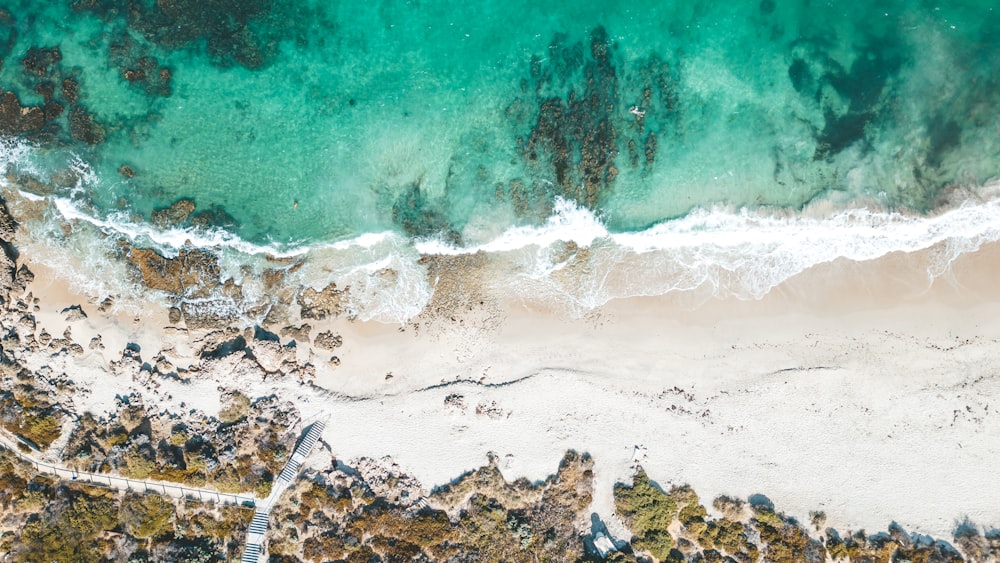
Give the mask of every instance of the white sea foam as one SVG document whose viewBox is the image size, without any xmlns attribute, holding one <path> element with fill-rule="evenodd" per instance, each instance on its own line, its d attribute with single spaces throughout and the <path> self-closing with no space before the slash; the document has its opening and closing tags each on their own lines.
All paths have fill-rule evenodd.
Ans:
<svg viewBox="0 0 1000 563">
<path fill-rule="evenodd" d="M 612 299 L 708 288 L 715 297 L 761 298 L 779 284 L 813 266 L 841 258 L 857 261 L 873 260 L 895 252 L 909 253 L 938 247 L 935 260 L 927 265 L 929 277 L 941 275 L 959 255 L 977 250 L 983 243 L 1000 240 L 1000 185 L 983 187 L 975 198 L 928 216 L 864 208 L 846 209 L 819 217 L 766 209 L 757 210 L 717 208 L 696 210 L 681 218 L 663 222 L 641 232 L 610 233 L 592 212 L 566 201 L 559 201 L 552 217 L 542 227 L 513 227 L 492 241 L 477 246 L 459 247 L 437 240 L 417 241 L 416 246 L 421 253 L 452 255 L 481 252 L 502 252 L 513 256 L 517 265 L 507 286 L 526 299 L 548 298 L 564 302 L 576 313 L 583 313 Z M 586 255 L 576 256 L 558 251 L 562 242 L 588 249 Z"/>
<path fill-rule="evenodd" d="M 530 246 L 545 247 L 561 242 L 572 242 L 581 247 L 588 247 L 596 240 L 608 237 L 609 233 L 605 226 L 593 213 L 569 200 L 557 198 L 554 205 L 552 214 L 542 226 L 521 226 L 508 229 L 495 239 L 480 245 L 468 247 L 456 247 L 436 238 L 419 240 L 414 243 L 417 251 L 425 255 L 452 255 L 482 252 L 507 252 Z"/>
<path fill-rule="evenodd" d="M 301 284 L 319 288 L 333 282 L 351 289 L 348 308 L 358 319 L 400 323 L 417 314 L 429 300 L 432 292 L 419 256 L 492 253 L 511 265 L 506 279 L 493 280 L 494 285 L 529 299 L 560 302 L 579 315 L 613 299 L 707 288 L 714 296 L 759 299 L 785 280 L 813 266 L 841 258 L 857 261 L 873 260 L 894 252 L 913 252 L 941 246 L 936 262 L 928 265 L 930 276 L 940 275 L 957 256 L 977 249 L 985 242 L 1000 240 L 1000 195 L 995 188 L 984 188 L 978 198 L 927 216 L 862 208 L 844 210 L 817 217 L 772 210 L 701 209 L 675 220 L 663 222 L 641 232 L 611 233 L 594 213 L 565 200 L 557 201 L 552 215 L 543 225 L 512 227 L 489 242 L 462 248 L 434 238 L 412 241 L 391 232 L 369 233 L 347 240 L 309 246 L 258 245 L 223 230 L 159 229 L 114 215 L 104 219 L 92 216 L 68 198 L 51 198 L 62 218 L 82 220 L 107 233 L 114 232 L 141 244 L 151 244 L 169 255 L 184 246 L 209 247 L 223 252 L 234 266 L 223 270 L 237 272 L 236 265 L 262 254 L 306 257 L 306 265 L 296 280 Z M 585 256 L 572 251 L 567 242 L 587 251 Z"/>
<path fill-rule="evenodd" d="M 56 213 L 42 244 L 66 244 L 71 254 L 88 244 L 61 242 L 55 224 L 67 220 L 83 222 L 112 238 L 125 237 L 137 246 L 152 246 L 169 257 L 184 247 L 212 248 L 222 256 L 223 274 L 245 284 L 249 298 L 266 298 L 266 291 L 252 280 L 259 266 L 242 273 L 242 265 L 260 262 L 263 256 L 305 257 L 305 265 L 290 281 L 319 289 L 329 283 L 351 288 L 348 307 L 357 318 L 399 323 L 417 314 L 429 301 L 432 292 L 420 256 L 490 253 L 506 264 L 493 286 L 526 298 L 564 303 L 574 313 L 582 314 L 613 299 L 700 289 L 717 296 L 759 299 L 783 281 L 815 265 L 842 258 L 857 261 L 873 260 L 894 252 L 913 252 L 936 248 L 935 261 L 928 265 L 928 276 L 941 275 L 958 255 L 976 250 L 986 242 L 1000 240 L 1000 184 L 986 185 L 959 204 L 926 216 L 861 207 L 837 211 L 797 213 L 772 209 L 698 209 L 679 219 L 665 221 L 640 232 L 612 233 L 595 213 L 568 200 L 556 199 L 552 215 L 540 226 L 513 226 L 481 244 L 458 246 L 437 238 L 411 241 L 393 232 L 364 233 L 352 239 L 309 244 L 281 243 L 255 244 L 223 229 L 158 228 L 120 212 L 102 216 L 92 212 L 79 195 L 99 179 L 84 161 L 72 155 L 67 164 L 79 181 L 69 195 L 43 197 L 21 191 L 30 200 L 49 199 Z M 0 168 L 32 173 L 34 149 L 22 140 L 0 139 Z M 103 293 L 126 284 L 91 283 L 76 284 Z"/>
<path fill-rule="evenodd" d="M 21 138 L 0 136 L 0 172 L 5 172 L 9 170 L 17 170 L 23 173 L 32 174 L 37 174 L 37 169 L 34 165 L 33 160 L 34 148 L 26 141 Z M 0 173 L 0 181 L 6 186 L 7 180 Z"/>
</svg>

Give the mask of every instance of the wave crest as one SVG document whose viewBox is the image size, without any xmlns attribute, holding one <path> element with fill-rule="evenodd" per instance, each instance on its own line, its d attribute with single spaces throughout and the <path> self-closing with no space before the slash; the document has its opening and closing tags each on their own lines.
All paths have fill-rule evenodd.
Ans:
<svg viewBox="0 0 1000 563">
<path fill-rule="evenodd" d="M 351 287 L 350 310 L 357 318 L 402 323 L 420 312 L 433 294 L 421 257 L 484 253 L 491 256 L 489 285 L 502 294 L 565 306 L 572 314 L 583 314 L 613 299 L 700 290 L 718 297 L 761 298 L 782 282 L 816 265 L 838 260 L 869 261 L 897 252 L 909 253 L 935 249 L 927 270 L 930 277 L 941 275 L 959 255 L 979 249 L 985 243 L 1000 240 L 1000 182 L 984 186 L 961 202 L 925 216 L 861 206 L 829 212 L 814 208 L 799 213 L 778 209 L 698 209 L 678 219 L 665 221 L 639 232 L 613 233 L 596 214 L 567 200 L 556 200 L 552 215 L 540 226 L 512 226 L 484 243 L 460 247 L 438 238 L 410 240 L 393 232 L 364 233 L 352 239 L 308 244 L 255 244 L 223 229 L 158 228 L 120 212 L 98 217 L 85 203 L 86 184 L 99 181 L 84 161 L 74 157 L 69 164 L 82 184 L 68 194 L 45 196 L 21 192 L 27 200 L 47 199 L 52 210 L 37 233 L 58 232 L 57 225 L 66 221 L 82 221 L 107 238 L 127 238 L 133 245 L 151 247 L 169 256 L 186 246 L 212 249 L 222 257 L 224 274 L 234 278 L 245 277 L 241 265 L 260 262 L 264 257 L 300 257 L 305 265 L 291 283 L 318 288 L 330 283 Z M 0 138 L 0 168 L 21 173 L 33 172 L 34 149 L 24 141 Z M 59 242 L 57 234 L 40 238 L 42 245 L 64 245 L 69 253 L 79 253 L 81 243 Z M 77 277 L 102 276 L 125 268 L 78 271 Z M 94 287 L 93 280 L 78 287 Z"/>
</svg>

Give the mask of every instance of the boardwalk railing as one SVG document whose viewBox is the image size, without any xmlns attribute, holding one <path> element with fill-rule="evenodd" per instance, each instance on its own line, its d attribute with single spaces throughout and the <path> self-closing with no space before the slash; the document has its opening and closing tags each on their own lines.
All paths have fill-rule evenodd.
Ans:
<svg viewBox="0 0 1000 563">
<path fill-rule="evenodd" d="M 274 504 L 297 476 L 302 465 L 315 445 L 321 437 L 325 428 L 325 419 L 316 416 L 305 420 L 313 420 L 307 431 L 298 443 L 283 469 L 272 485 L 271 492 L 267 498 L 261 500 L 256 506 L 254 515 L 248 529 L 246 546 L 241 558 L 241 563 L 259 563 L 260 559 L 266 554 L 266 537 L 270 512 Z"/>
<path fill-rule="evenodd" d="M 253 495 L 227 493 L 205 489 L 186 487 L 182 485 L 158 481 L 137 480 L 113 475 L 84 472 L 40 462 L 12 447 L 11 441 L 4 436 L 0 436 L 0 446 L 11 452 L 23 462 L 31 466 L 40 474 L 52 475 L 60 479 L 108 488 L 143 493 L 153 493 L 183 499 L 194 499 L 207 502 L 214 501 L 220 503 L 256 507 L 256 499 Z"/>
<path fill-rule="evenodd" d="M 61 479 L 120 490 L 159 494 L 184 499 L 193 499 L 245 506 L 256 509 L 248 530 L 245 548 L 241 558 L 241 563 L 258 563 L 266 553 L 266 537 L 270 512 L 274 504 L 298 475 L 303 463 L 322 436 L 326 422 L 325 416 L 321 413 L 301 422 L 310 422 L 304 435 L 299 441 L 283 469 L 273 483 L 271 492 L 266 499 L 256 499 L 253 495 L 226 493 L 207 489 L 191 488 L 176 484 L 159 481 L 138 480 L 107 474 L 84 472 L 41 462 L 20 451 L 17 446 L 21 441 L 0 429 L 0 447 L 9 450 L 19 459 L 32 467 L 40 474 L 48 474 Z"/>
</svg>

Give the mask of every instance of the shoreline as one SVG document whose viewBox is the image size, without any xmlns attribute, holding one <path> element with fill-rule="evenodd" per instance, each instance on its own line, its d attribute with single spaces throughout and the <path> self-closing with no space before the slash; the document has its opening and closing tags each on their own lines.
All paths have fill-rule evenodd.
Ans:
<svg viewBox="0 0 1000 563">
<path fill-rule="evenodd" d="M 958 259 L 951 274 L 922 289 L 917 256 L 890 256 L 888 260 L 819 266 L 791 279 L 760 301 L 713 300 L 695 310 L 685 309 L 665 298 L 632 298 L 611 303 L 591 318 L 571 321 L 540 312 L 507 309 L 502 326 L 485 339 L 462 328 L 422 338 L 395 331 L 345 331 L 344 364 L 333 379 L 317 378 L 320 386 L 379 399 L 380 408 L 349 404 L 334 414 L 335 428 L 355 428 L 358 436 L 334 442 L 349 456 L 387 454 L 426 484 L 442 484 L 496 451 L 506 478 L 542 479 L 564 449 L 587 451 L 595 458 L 595 511 L 606 517 L 612 511 L 611 488 L 638 464 L 662 483 L 689 483 L 702 494 L 765 495 L 803 522 L 812 510 L 826 511 L 829 524 L 840 529 L 881 529 L 894 521 L 914 530 L 947 538 L 963 516 L 985 525 L 1000 522 L 1000 496 L 987 461 L 1000 453 L 989 421 L 997 417 L 1000 360 L 992 357 L 1000 339 L 1000 290 L 988 286 L 997 268 L 1000 243 Z M 401 350 L 404 360 L 392 361 L 373 353 L 379 350 Z M 467 409 L 449 406 L 447 396 L 461 394 Z M 854 283 L 874 279 L 890 280 L 879 287 Z M 389 382 L 374 375 L 393 372 Z"/>
<path fill-rule="evenodd" d="M 312 323 L 312 331 L 331 330 L 344 338 L 334 351 L 298 345 L 295 357 L 316 367 L 311 388 L 286 378 L 251 381 L 197 370 L 181 383 L 158 378 L 157 396 L 182 396 L 209 415 L 220 408 L 216 389 L 234 385 L 254 394 L 276 393 L 306 416 L 323 408 L 332 414 L 325 438 L 337 459 L 388 457 L 428 488 L 443 485 L 485 462 L 492 451 L 506 479 L 544 480 L 567 449 L 590 453 L 595 462 L 594 510 L 619 534 L 625 529 L 613 515 L 612 486 L 628 479 L 639 464 L 663 485 L 689 483 L 702 495 L 765 495 L 790 515 L 807 522 L 809 511 L 822 510 L 836 529 L 883 529 L 894 520 L 913 532 L 949 537 L 963 516 L 983 526 L 1000 524 L 1000 490 L 993 482 L 988 460 L 1000 453 L 990 426 L 1000 403 L 1000 358 L 990 358 L 1000 341 L 1000 289 L 989 284 L 1000 271 L 1000 242 L 959 257 L 947 274 L 930 282 L 925 269 L 936 249 L 858 263 L 843 259 L 814 267 L 782 283 L 761 300 L 693 299 L 691 294 L 617 299 L 579 320 L 534 304 L 496 298 L 456 314 L 421 316 L 404 326 L 337 318 Z M 99 362 L 88 352 L 80 361 L 92 367 L 79 382 L 98 392 L 77 407 L 105 405 L 123 387 L 140 388 L 146 383 L 99 378 L 123 343 L 139 341 L 143 360 L 162 355 L 181 369 L 196 364 L 195 343 L 213 331 L 172 328 L 165 334 L 166 310 L 149 311 L 141 321 L 129 314 L 101 316 L 63 280 L 38 271 L 29 289 L 42 299 L 38 323 L 52 332 L 73 323 L 75 339 L 101 333 L 108 345 Z M 81 303 L 90 315 L 83 324 L 61 321 L 59 310 Z M 333 353 L 342 361 L 338 368 L 324 361 Z"/>
</svg>

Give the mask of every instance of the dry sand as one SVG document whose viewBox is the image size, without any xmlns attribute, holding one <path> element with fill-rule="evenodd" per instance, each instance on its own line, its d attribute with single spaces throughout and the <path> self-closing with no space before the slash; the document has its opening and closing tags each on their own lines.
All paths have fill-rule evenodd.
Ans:
<svg viewBox="0 0 1000 563">
<path fill-rule="evenodd" d="M 779 509 L 806 522 L 811 510 L 825 510 L 829 524 L 840 529 L 881 530 L 895 520 L 911 531 L 949 537 L 958 520 L 967 516 L 980 525 L 1000 525 L 1000 487 L 995 470 L 1000 454 L 1000 284 L 1000 244 L 956 260 L 950 272 L 931 283 L 924 265 L 930 255 L 895 255 L 863 264 L 840 261 L 812 268 L 754 302 L 711 299 L 693 308 L 691 295 L 614 301 L 583 319 L 570 319 L 536 304 L 507 303 L 473 311 L 465 316 L 405 327 L 339 320 L 328 324 L 343 335 L 342 366 L 333 370 L 317 359 L 317 390 L 276 381 L 234 382 L 223 373 L 172 391 L 167 382 L 160 392 L 170 409 L 183 397 L 210 412 L 219 401 L 208 398 L 218 386 L 238 384 L 256 395 L 275 392 L 297 403 L 307 417 L 321 410 L 331 414 L 325 437 L 339 459 L 391 457 L 427 487 L 443 484 L 486 461 L 488 452 L 496 452 L 506 477 L 540 480 L 554 471 L 565 449 L 589 452 L 595 459 L 596 491 L 593 509 L 620 531 L 613 517 L 612 486 L 641 464 L 659 483 L 690 483 L 707 501 L 718 494 L 768 496 Z M 161 312 L 144 316 L 90 317 L 73 325 L 74 338 L 101 333 L 109 348 L 140 338 L 144 360 L 167 348 L 173 362 L 183 364 L 187 334 L 159 331 Z M 142 384 L 99 375 L 109 359 L 88 351 L 78 384 L 91 388 L 92 402 L 81 398 L 78 409 L 100 408 L 117 393 Z M 49 311 L 84 300 L 43 271 L 32 287 Z M 51 313 L 41 320 L 60 332 L 68 323 Z M 299 355 L 326 358 L 331 353 L 304 349 Z"/>
<path fill-rule="evenodd" d="M 843 529 L 881 530 L 894 520 L 910 530 L 949 538 L 958 520 L 967 516 L 980 525 L 1000 525 L 1000 486 L 995 473 L 1000 454 L 1000 295 L 1000 244 L 955 261 L 951 271 L 932 283 L 924 265 L 930 255 L 894 255 L 868 263 L 836 262 L 816 267 L 786 282 L 760 301 L 711 300 L 691 310 L 688 296 L 616 300 L 585 319 L 573 320 L 516 305 L 504 307 L 501 322 L 471 318 L 415 331 L 358 324 L 344 326 L 343 366 L 334 373 L 319 374 L 318 385 L 370 401 L 333 403 L 326 439 L 343 458 L 389 455 L 428 486 L 440 485 L 486 460 L 487 451 L 496 453 L 507 478 L 543 479 L 569 447 L 594 455 L 597 486 L 593 510 L 605 518 L 613 514 L 612 483 L 627 479 L 638 462 L 660 483 L 690 483 L 707 501 L 718 494 L 767 496 L 781 509 L 805 522 L 811 510 L 824 510 L 830 525 Z"/>
</svg>

